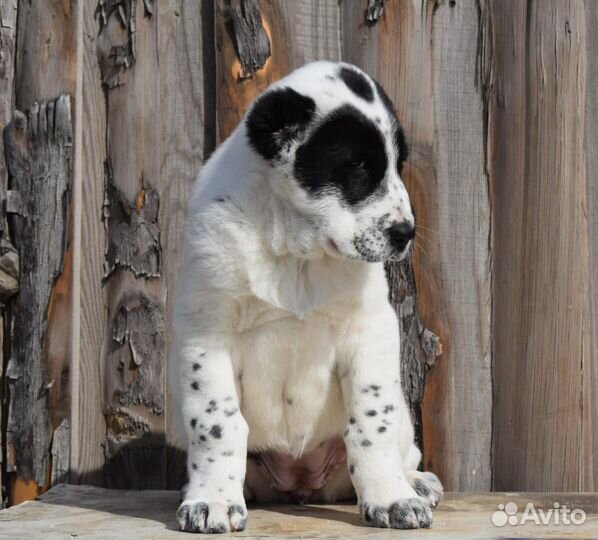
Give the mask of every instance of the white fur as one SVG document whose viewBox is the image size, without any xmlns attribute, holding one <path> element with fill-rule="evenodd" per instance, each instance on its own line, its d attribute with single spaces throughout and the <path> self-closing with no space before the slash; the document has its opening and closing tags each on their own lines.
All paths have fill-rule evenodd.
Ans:
<svg viewBox="0 0 598 540">
<path fill-rule="evenodd" d="M 346 433 L 348 463 L 355 465 L 353 482 L 360 504 L 388 507 L 398 500 L 418 497 L 405 476 L 416 469 L 421 456 L 413 442 L 413 429 L 400 384 L 398 320 L 389 302 L 383 262 L 367 263 L 356 259 L 350 241 L 363 224 L 386 212 L 394 212 L 394 219 L 412 220 L 408 196 L 398 173 L 390 171 L 387 181 L 398 186 L 397 190 L 353 213 L 343 209 L 334 196 L 311 201 L 292 177 L 291 169 L 283 163 L 273 168 L 248 146 L 244 122 L 216 151 L 201 172 L 191 197 L 175 314 L 171 371 L 188 441 L 190 480 L 182 507 L 188 512 L 203 512 L 198 530 L 218 532 L 222 521 L 226 530 L 243 528 L 244 512 L 233 512 L 229 520 L 227 508 L 236 504 L 245 511 L 243 492 L 247 450 L 268 449 L 299 456 L 328 438 Z M 315 99 L 320 117 L 342 103 L 352 103 L 371 118 L 383 118 L 382 129 L 390 129 L 390 119 L 378 99 L 371 105 L 353 95 L 343 84 L 323 78 L 339 65 L 322 62 L 306 66 L 279 82 Z M 207 433 L 213 424 L 222 426 L 220 439 Z M 337 484 L 345 489 L 350 481 L 346 469 Z M 371 385 L 380 386 L 379 397 L 363 390 Z M 263 486 L 247 486 L 247 493 L 259 493 Z M 378 411 L 374 418 L 364 415 L 369 409 Z M 377 432 L 383 418 L 386 432 Z M 212 399 L 217 409 L 207 414 Z M 338 493 L 326 493 L 327 500 L 342 494 Z M 397 151 L 388 141 L 389 155 Z M 371 446 L 362 446 L 362 440 L 370 440 Z M 197 442 L 201 433 L 207 442 Z"/>
</svg>

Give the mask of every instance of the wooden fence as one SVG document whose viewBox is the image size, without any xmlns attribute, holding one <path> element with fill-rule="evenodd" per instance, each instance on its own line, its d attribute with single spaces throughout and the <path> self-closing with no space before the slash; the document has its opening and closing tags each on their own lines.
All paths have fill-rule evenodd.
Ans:
<svg viewBox="0 0 598 540">
<path fill-rule="evenodd" d="M 437 472 L 449 490 L 595 490 L 598 485 L 598 99 L 598 4 L 593 0 L 150 0 L 1 0 L 0 5 L 0 123 L 4 129 L 5 150 L 0 149 L 1 218 L 0 287 L 3 309 L 2 477 L 13 503 L 31 497 L 59 480 L 135 488 L 179 488 L 183 458 L 170 420 L 165 364 L 185 210 L 193 178 L 217 143 L 230 133 L 253 98 L 275 80 L 309 60 L 324 59 L 352 61 L 380 80 L 396 105 L 412 150 L 404 175 L 423 228 L 413 262 L 389 268 L 393 301 L 398 307 L 403 338 L 403 380 L 424 452 L 424 466 Z"/>
</svg>

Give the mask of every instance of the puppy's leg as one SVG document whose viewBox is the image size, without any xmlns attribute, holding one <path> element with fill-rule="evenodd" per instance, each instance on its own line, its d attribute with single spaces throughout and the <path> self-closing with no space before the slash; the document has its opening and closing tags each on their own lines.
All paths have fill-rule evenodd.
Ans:
<svg viewBox="0 0 598 540">
<path fill-rule="evenodd" d="M 344 436 L 347 449 L 349 470 L 357 495 L 363 520 L 368 524 L 376 527 L 409 528 L 429 527 L 432 522 L 432 513 L 428 500 L 419 496 L 410 484 L 406 474 L 404 461 L 413 442 L 413 428 L 401 390 L 400 379 L 398 328 L 395 314 L 390 306 L 356 315 L 340 354 L 339 374 L 345 402 L 349 413 L 349 421 Z"/>
<path fill-rule="evenodd" d="M 248 427 L 240 412 L 231 359 L 223 335 L 210 328 L 211 321 L 183 320 L 179 317 L 177 324 L 176 352 L 178 359 L 182 414 L 188 441 L 188 471 L 189 479 L 183 501 L 178 510 L 177 517 L 182 530 L 190 532 L 218 533 L 244 530 L 247 512 L 243 495 L 243 486 L 245 474 Z"/>
</svg>

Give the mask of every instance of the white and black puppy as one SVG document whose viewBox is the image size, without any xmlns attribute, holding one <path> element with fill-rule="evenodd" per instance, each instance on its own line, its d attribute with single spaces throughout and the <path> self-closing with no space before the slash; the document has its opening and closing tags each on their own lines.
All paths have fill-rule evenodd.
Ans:
<svg viewBox="0 0 598 540">
<path fill-rule="evenodd" d="M 431 508 L 437 504 L 443 489 L 435 475 L 416 471 L 422 456 L 414 443 L 413 427 L 400 385 L 398 318 L 389 303 L 383 261 L 402 259 L 415 235 L 414 213 L 400 174 L 407 152 L 404 135 L 389 98 L 375 81 L 353 65 L 319 61 L 302 67 L 274 85 L 257 99 L 233 134 L 220 146 L 202 170 L 191 198 L 175 313 L 171 370 L 187 439 L 189 481 L 177 516 L 182 530 L 197 532 L 242 531 L 247 519 L 246 501 L 336 501 L 356 494 L 364 522 L 377 527 L 407 528 L 428 527 L 432 522 Z"/>
</svg>

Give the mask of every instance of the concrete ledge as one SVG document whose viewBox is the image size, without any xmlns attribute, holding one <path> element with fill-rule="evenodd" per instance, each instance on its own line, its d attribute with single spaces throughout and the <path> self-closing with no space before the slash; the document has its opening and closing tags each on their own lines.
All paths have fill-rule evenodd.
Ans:
<svg viewBox="0 0 598 540">
<path fill-rule="evenodd" d="M 435 513 L 433 528 L 425 530 L 401 531 L 363 527 L 355 505 L 291 505 L 250 507 L 248 529 L 240 533 L 224 535 L 198 535 L 198 538 L 297 538 L 340 538 L 449 539 L 534 538 L 598 538 L 598 494 L 530 493 L 448 493 Z M 37 501 L 27 502 L 0 512 L 0 538 L 8 540 L 34 539 L 69 540 L 113 540 L 117 539 L 138 540 L 167 540 L 173 538 L 193 538 L 187 533 L 178 532 L 174 515 L 180 498 L 177 491 L 118 491 L 86 486 L 74 486 L 61 484 L 55 487 Z M 556 523 L 553 514 L 548 525 L 539 525 L 530 520 L 526 524 L 494 526 L 491 519 L 498 504 L 515 503 L 519 509 L 516 518 L 520 520 L 528 503 L 532 503 L 537 511 L 554 509 L 555 501 L 571 510 L 579 509 L 586 513 L 585 523 L 580 525 Z"/>
</svg>

